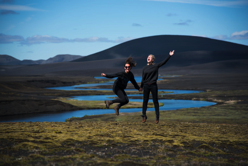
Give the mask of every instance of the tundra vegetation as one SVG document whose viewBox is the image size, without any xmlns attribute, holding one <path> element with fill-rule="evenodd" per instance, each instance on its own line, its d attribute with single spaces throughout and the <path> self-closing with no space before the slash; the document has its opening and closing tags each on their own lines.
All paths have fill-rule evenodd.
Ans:
<svg viewBox="0 0 248 166">
<path fill-rule="evenodd" d="M 73 117 L 66 120 L 66 122 L 16 122 L 0 123 L 0 165 L 112 165 L 222 165 L 248 165 L 248 109 L 248 90 L 211 90 L 204 92 L 195 94 L 167 95 L 160 94 L 159 98 L 214 101 L 216 105 L 207 107 L 182 109 L 171 111 L 160 111 L 160 120 L 159 124 L 155 124 L 155 113 L 152 111 L 147 113 L 148 118 L 146 123 L 142 123 L 141 112 L 133 113 L 122 113 L 118 116 L 112 114 L 78 117 Z M 23 85 L 20 89 L 12 84 L 1 83 L 1 101 L 5 101 L 22 98 L 40 100 L 44 98 L 57 101 L 77 107 L 83 107 L 75 101 L 65 98 L 76 94 L 80 95 L 84 93 L 89 96 L 91 91 L 85 92 L 77 91 L 71 92 L 48 90 L 42 90 L 29 84 L 24 84 L 19 82 L 18 85 Z M 93 92 L 91 93 L 100 94 L 111 94 L 111 92 Z M 88 107 L 94 108 L 93 103 L 89 103 Z M 135 107 L 141 103 L 131 103 Z M 95 105 L 103 105 L 99 103 Z"/>
</svg>

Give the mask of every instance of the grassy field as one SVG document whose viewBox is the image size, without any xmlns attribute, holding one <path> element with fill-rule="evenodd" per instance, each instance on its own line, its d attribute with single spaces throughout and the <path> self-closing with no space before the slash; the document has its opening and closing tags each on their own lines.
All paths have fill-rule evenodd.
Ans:
<svg viewBox="0 0 248 166">
<path fill-rule="evenodd" d="M 211 96 L 220 102 L 216 105 L 208 107 L 183 109 L 172 111 L 160 111 L 160 120 L 159 124 L 155 124 L 155 114 L 153 111 L 147 113 L 148 118 L 146 123 L 142 123 L 141 112 L 135 113 L 121 113 L 119 117 L 112 114 L 78 117 L 67 119 L 67 122 L 52 122 L 0 123 L 0 147 L 1 151 L 0 158 L 0 165 L 248 165 L 248 128 L 247 124 L 248 116 L 247 111 L 248 105 L 244 103 L 235 102 L 234 97 L 236 93 L 240 96 L 246 96 L 242 92 L 217 92 L 207 92 L 198 94 L 194 99 L 208 100 L 205 98 Z M 61 98 L 60 100 L 78 106 L 82 106 L 77 101 Z M 88 102 L 87 108 L 93 105 L 98 105 L 103 108 L 102 102 L 93 102 L 95 103 Z M 227 100 L 220 100 L 219 97 L 225 93 Z M 182 95 L 176 98 L 190 98 L 190 95 Z M 228 100 L 231 95 L 234 100 Z"/>
<path fill-rule="evenodd" d="M 142 123 L 141 112 L 133 113 L 122 113 L 118 116 L 112 114 L 78 117 L 73 117 L 63 122 L 30 122 L 0 123 L 0 166 L 5 165 L 67 165 L 112 165 L 124 166 L 128 165 L 173 166 L 178 165 L 189 166 L 193 165 L 200 166 L 224 166 L 228 165 L 233 166 L 248 166 L 248 90 L 208 90 L 210 91 L 200 93 L 175 95 L 170 94 L 166 95 L 159 94 L 159 99 L 175 99 L 196 100 L 213 101 L 218 104 L 207 107 L 182 109 L 171 111 L 160 111 L 160 120 L 159 124 L 155 124 L 155 111 L 147 112 L 148 119 L 146 123 Z M 73 92 L 41 90 L 34 88 L 30 88 L 14 90 L 11 86 L 11 92 L 22 95 L 28 99 L 35 94 L 38 99 L 42 97 L 48 97 L 53 100 L 80 108 L 84 109 L 105 108 L 103 101 L 85 102 L 81 102 L 67 99 L 66 97 L 72 95 L 92 94 L 96 95 L 109 94 L 113 92 L 95 92 L 91 91 L 85 92 L 78 91 Z M 131 103 L 126 107 L 141 107 L 141 103 Z M 2 102 L 6 101 L 5 96 L 9 96 L 10 92 L 6 90 L 6 94 L 2 94 Z M 59 96 L 65 96 L 61 98 L 56 98 Z M 6 84 L 9 88 L 11 84 Z M 149 107 L 153 107 L 152 102 Z M 10 96 L 14 98 L 16 95 Z"/>
<path fill-rule="evenodd" d="M 241 124 L 194 123 L 173 121 L 163 121 L 158 124 L 150 123 L 116 121 L 75 121 L 73 122 L 49 122 L 17 123 L 1 123 L 0 126 L 1 131 L 0 142 L 1 151 L 0 160 L 1 165 L 98 165 L 117 165 L 119 164 L 126 165 L 138 163 L 145 165 L 248 165 L 248 141 L 247 136 L 248 132 L 247 125 Z"/>
</svg>

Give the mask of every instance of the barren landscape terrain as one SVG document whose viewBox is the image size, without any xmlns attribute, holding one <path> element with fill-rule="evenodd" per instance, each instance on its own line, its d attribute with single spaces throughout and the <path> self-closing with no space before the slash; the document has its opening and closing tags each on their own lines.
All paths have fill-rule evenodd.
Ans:
<svg viewBox="0 0 248 166">
<path fill-rule="evenodd" d="M 151 111 L 147 113 L 148 118 L 146 124 L 142 122 L 140 103 L 130 103 L 127 107 L 140 107 L 140 112 L 132 113 L 122 113 L 120 108 L 120 115 L 108 114 L 67 118 L 66 122 L 0 122 L 0 165 L 116 165 L 120 166 L 129 165 L 221 165 L 237 165 L 244 166 L 248 164 L 248 69 L 247 46 L 235 45 L 208 40 L 204 40 L 197 38 L 190 40 L 184 37 L 166 40 L 162 38 L 147 38 L 128 43 L 79 59 L 74 62 L 67 62 L 39 65 L 1 66 L 0 81 L 0 112 L 1 118 L 33 113 L 73 111 L 80 109 L 105 109 L 101 102 L 83 102 L 69 101 L 66 97 L 85 95 L 102 95 L 115 94 L 111 91 L 97 91 L 93 90 L 83 91 L 69 91 L 44 89 L 48 87 L 56 87 L 92 83 L 104 82 L 104 79 L 95 79 L 94 76 L 99 76 L 102 72 L 111 73 L 123 70 L 123 62 L 131 54 L 139 65 L 131 70 L 135 76 L 141 76 L 142 67 L 146 65 L 146 56 L 154 49 L 157 63 L 168 56 L 166 52 L 174 47 L 176 52 L 166 65 L 159 70 L 159 74 L 162 80 L 157 82 L 159 89 L 178 90 L 200 90 L 202 93 L 180 94 L 159 94 L 159 99 L 209 101 L 217 103 L 211 106 L 196 108 L 186 108 L 166 111 L 160 110 L 160 122 L 155 125 L 155 112 Z M 93 87 L 112 89 L 111 85 Z M 166 42 L 170 48 L 163 49 Z M 127 89 L 132 89 L 133 85 L 129 84 Z M 142 98 L 133 95 L 132 98 Z"/>
</svg>

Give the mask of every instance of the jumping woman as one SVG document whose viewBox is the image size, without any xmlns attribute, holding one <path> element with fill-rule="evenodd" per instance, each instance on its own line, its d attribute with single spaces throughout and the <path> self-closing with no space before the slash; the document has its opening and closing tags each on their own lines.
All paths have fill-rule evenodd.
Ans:
<svg viewBox="0 0 248 166">
<path fill-rule="evenodd" d="M 128 103 L 129 101 L 129 100 L 126 93 L 125 94 L 124 88 L 125 90 L 129 81 L 129 79 L 137 90 L 142 91 L 142 90 L 138 85 L 134 78 L 134 76 L 132 72 L 130 71 L 134 66 L 135 68 L 136 64 L 133 60 L 132 57 L 129 57 L 125 62 L 124 67 L 124 71 L 113 74 L 109 74 L 101 73 L 101 76 L 108 77 L 106 78 L 111 78 L 118 77 L 115 81 L 113 87 L 113 91 L 118 97 L 117 99 L 113 100 L 105 100 L 106 108 L 109 108 L 110 105 L 114 103 L 120 103 L 114 107 L 115 113 L 117 115 L 119 115 L 119 111 L 120 107 Z"/>
<path fill-rule="evenodd" d="M 174 53 L 174 50 L 169 52 L 169 56 L 163 61 L 157 64 L 154 64 L 155 56 L 153 55 L 152 54 L 147 57 L 147 67 L 146 65 L 143 69 L 142 76 L 141 88 L 143 89 L 143 100 L 142 117 L 143 117 L 142 121 L 143 123 L 146 122 L 147 117 L 146 115 L 147 105 L 149 100 L 149 96 L 150 92 L 152 93 L 153 101 L 155 109 L 156 117 L 155 123 L 158 123 L 159 121 L 159 112 L 158 93 L 157 81 L 158 77 L 158 69 L 166 63 Z"/>
</svg>

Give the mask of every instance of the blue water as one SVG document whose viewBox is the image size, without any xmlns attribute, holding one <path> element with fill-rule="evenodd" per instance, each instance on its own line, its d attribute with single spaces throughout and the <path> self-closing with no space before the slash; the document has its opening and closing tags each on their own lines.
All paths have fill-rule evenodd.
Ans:
<svg viewBox="0 0 248 166">
<path fill-rule="evenodd" d="M 4 119 L 0 118 L 0 122 L 37 122 L 35 121 L 42 122 L 46 121 L 49 122 L 63 122 L 67 119 L 73 117 L 82 117 L 86 115 L 112 114 L 114 113 L 114 109 L 94 109 L 90 110 L 81 110 L 64 112 L 54 113 L 41 113 L 29 114 L 14 116 L 5 116 Z M 159 100 L 159 102 L 164 104 L 165 105 L 160 107 L 160 110 L 174 110 L 184 108 L 201 107 L 214 105 L 217 103 L 204 101 L 182 100 L 175 100 L 161 99 L 163 100 Z M 96 84 L 86 84 L 70 86 L 62 87 L 47 88 L 47 89 L 66 90 L 113 90 L 111 89 L 78 89 L 78 87 L 92 87 L 100 85 L 112 85 L 113 81 L 109 82 Z M 82 101 L 97 100 L 102 101 L 110 99 L 108 98 L 116 97 L 116 95 L 93 95 L 91 96 L 72 96 L 71 99 L 82 100 Z M 194 93 L 198 93 L 201 91 L 187 90 L 171 90 L 161 89 L 158 91 L 168 91 L 173 93 L 174 94 Z M 132 108 L 130 109 L 120 109 L 120 113 L 136 112 L 140 112 L 141 114 L 142 108 Z M 128 101 L 133 102 L 142 102 L 142 99 L 131 99 Z M 139 82 L 141 81 L 141 77 L 135 77 L 136 81 Z M 131 96 L 142 96 L 142 94 L 135 94 L 131 95 L 127 95 L 130 97 Z M 154 111 L 154 108 L 148 108 L 147 111 Z M 132 90 L 134 89 L 126 89 L 126 91 Z M 167 93 L 163 94 L 167 96 Z M 152 102 L 152 100 L 149 101 Z"/>
</svg>

